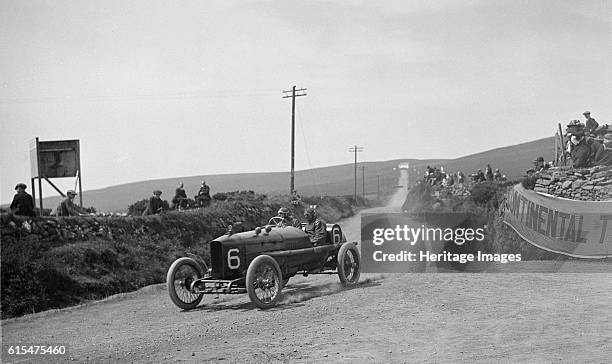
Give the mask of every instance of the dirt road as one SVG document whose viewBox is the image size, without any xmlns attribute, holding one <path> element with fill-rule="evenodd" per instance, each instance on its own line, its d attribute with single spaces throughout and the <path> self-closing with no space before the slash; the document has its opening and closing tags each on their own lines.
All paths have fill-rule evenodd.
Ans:
<svg viewBox="0 0 612 364">
<path fill-rule="evenodd" d="M 281 305 L 265 311 L 254 308 L 246 295 L 205 298 L 199 309 L 183 312 L 170 302 L 164 285 L 153 286 L 105 301 L 59 311 L 38 314 L 2 322 L 3 344 L 68 344 L 70 353 L 64 358 L 70 362 L 262 362 L 529 362 L 608 362 L 612 356 L 612 274 L 423 274 L 363 275 L 361 284 L 351 290 L 343 290 L 335 276 L 293 277 L 284 291 Z M 342 223 L 350 240 L 359 240 L 359 217 Z M 8 357 L 3 352 L 3 362 L 26 362 L 27 358 Z M 403 191 L 399 191 L 388 210 L 397 209 Z M 47 362 L 48 358 L 38 356 L 33 362 Z"/>
</svg>

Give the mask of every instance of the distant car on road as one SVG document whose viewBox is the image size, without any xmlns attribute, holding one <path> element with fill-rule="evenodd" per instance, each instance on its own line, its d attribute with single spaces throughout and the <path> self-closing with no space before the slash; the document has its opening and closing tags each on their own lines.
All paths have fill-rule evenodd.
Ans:
<svg viewBox="0 0 612 364">
<path fill-rule="evenodd" d="M 264 309 L 275 306 L 279 299 L 281 291 L 291 277 L 300 274 L 307 276 L 311 274 L 338 274 L 341 283 L 345 286 L 355 285 L 359 281 L 360 269 L 360 254 L 355 243 L 348 242 L 339 225 L 335 224 L 327 224 L 327 238 L 326 244 L 315 246 L 310 242 L 309 235 L 300 228 L 278 224 L 280 217 L 273 217 L 267 225 L 250 231 L 233 234 L 230 227 L 227 234 L 219 237 L 210 242 L 210 253 L 211 267 L 206 266 L 203 260 L 192 257 L 183 257 L 176 260 L 169 269 L 167 275 L 167 287 L 171 300 L 180 308 L 187 310 L 197 307 L 205 294 L 248 294 L 251 301 L 258 307 Z"/>
</svg>

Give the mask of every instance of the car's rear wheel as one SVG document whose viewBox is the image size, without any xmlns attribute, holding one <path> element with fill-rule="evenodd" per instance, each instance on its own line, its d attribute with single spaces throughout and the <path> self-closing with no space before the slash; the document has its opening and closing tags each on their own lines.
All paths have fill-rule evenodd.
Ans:
<svg viewBox="0 0 612 364">
<path fill-rule="evenodd" d="M 282 273 L 278 264 L 273 258 L 267 255 L 260 255 L 251 262 L 248 268 L 246 278 L 246 286 L 249 297 L 254 304 L 259 308 L 266 309 L 275 306 L 279 298 L 283 285 Z"/>
<path fill-rule="evenodd" d="M 184 257 L 176 260 L 171 266 L 167 274 L 167 288 L 172 302 L 180 308 L 186 310 L 195 308 L 201 301 L 203 297 L 203 293 L 196 293 L 191 290 L 191 284 L 196 280 L 203 277 L 202 269 L 198 263 L 193 259 L 188 257 Z"/>
<path fill-rule="evenodd" d="M 337 269 L 339 278 L 343 286 L 350 286 L 358 283 L 360 274 L 360 256 L 357 247 L 353 243 L 347 242 L 340 247 L 337 257 Z"/>
</svg>

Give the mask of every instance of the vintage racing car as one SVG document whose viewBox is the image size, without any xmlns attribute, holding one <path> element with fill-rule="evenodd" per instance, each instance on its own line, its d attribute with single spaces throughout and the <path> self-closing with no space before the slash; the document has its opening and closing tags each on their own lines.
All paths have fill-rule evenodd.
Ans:
<svg viewBox="0 0 612 364">
<path fill-rule="evenodd" d="M 196 308 L 205 294 L 235 294 L 248 293 L 250 299 L 258 308 L 271 308 L 278 302 L 282 288 L 286 285 L 289 279 L 297 274 L 338 274 L 341 283 L 346 286 L 358 283 L 360 272 L 360 254 L 355 243 L 347 242 L 339 224 L 327 224 L 327 239 L 326 244 L 315 246 L 310 242 L 309 235 L 302 229 L 279 223 L 280 217 L 273 217 L 266 226 L 259 227 L 254 230 L 234 234 L 230 225 L 228 233 L 210 242 L 210 254 L 211 268 L 207 267 L 204 261 L 195 257 L 183 257 L 176 260 L 169 269 L 167 275 L 167 287 L 171 299 L 178 307 L 186 310 Z"/>
</svg>

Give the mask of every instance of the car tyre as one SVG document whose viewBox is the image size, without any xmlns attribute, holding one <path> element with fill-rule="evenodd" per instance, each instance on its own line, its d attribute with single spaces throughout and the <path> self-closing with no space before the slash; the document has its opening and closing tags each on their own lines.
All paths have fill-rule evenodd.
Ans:
<svg viewBox="0 0 612 364">
<path fill-rule="evenodd" d="M 337 257 L 337 270 L 340 281 L 343 286 L 351 286 L 358 283 L 360 274 L 360 255 L 356 246 L 353 243 L 347 242 L 340 247 Z"/>
<path fill-rule="evenodd" d="M 190 290 L 191 283 L 195 280 L 203 277 L 203 273 L 201 268 L 197 261 L 188 257 L 184 257 L 176 260 L 168 270 L 166 283 L 169 295 L 173 303 L 180 308 L 186 310 L 192 309 L 198 306 L 203 297 L 203 293 L 195 293 Z"/>
<path fill-rule="evenodd" d="M 282 273 L 278 264 L 275 259 L 267 255 L 260 255 L 251 262 L 247 270 L 246 279 L 246 288 L 250 299 L 258 308 L 265 309 L 275 306 L 280 296 L 280 293 L 283 287 L 283 282 Z"/>
</svg>

